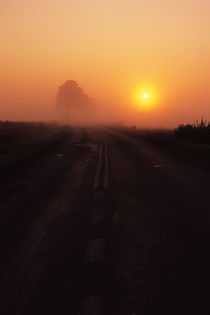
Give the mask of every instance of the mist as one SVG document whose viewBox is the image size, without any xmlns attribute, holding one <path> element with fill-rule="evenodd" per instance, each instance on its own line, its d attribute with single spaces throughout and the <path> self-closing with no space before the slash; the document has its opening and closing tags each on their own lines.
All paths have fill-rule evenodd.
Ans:
<svg viewBox="0 0 210 315">
<path fill-rule="evenodd" d="M 185 100 L 182 94 L 177 101 L 178 105 L 174 102 L 177 100 L 162 99 L 159 102 L 153 109 L 144 110 L 133 104 L 131 99 L 127 96 L 120 97 L 116 87 L 116 96 L 113 91 L 106 90 L 104 94 L 94 93 L 94 87 L 88 88 L 88 82 L 81 83 L 73 78 L 70 78 L 78 84 L 87 96 L 87 99 L 82 99 L 80 105 L 69 102 L 69 109 L 68 118 L 64 107 L 59 109 L 56 103 L 56 99 L 59 88 L 68 78 L 61 81 L 57 80 L 57 85 L 48 86 L 46 83 L 36 84 L 31 83 L 26 86 L 19 84 L 5 84 L 0 95 L 0 120 L 25 121 L 57 121 L 61 123 L 65 123 L 82 125 L 99 124 L 122 124 L 127 126 L 134 125 L 144 128 L 174 128 L 180 123 L 192 123 L 204 116 L 207 120 L 210 116 L 210 112 L 207 100 L 202 107 L 198 106 L 199 102 L 199 97 L 190 100 L 185 97 Z M 170 101 L 170 107 L 168 104 Z"/>
<path fill-rule="evenodd" d="M 210 57 L 209 33 L 210 24 L 208 14 L 210 7 L 207 1 L 198 2 L 185 0 L 166 2 L 165 0 L 155 1 L 127 1 L 119 2 L 91 0 L 87 2 L 81 1 L 62 1 L 62 6 L 58 0 L 51 1 L 47 0 L 39 7 L 36 2 L 18 1 L 8 1 L 7 6 L 1 5 L 1 36 L 2 46 L 0 64 L 1 68 L 0 83 L 0 120 L 48 121 L 61 120 L 55 105 L 58 87 L 68 80 L 75 80 L 92 101 L 94 100 L 92 110 L 80 110 L 80 116 L 72 115 L 69 119 L 69 123 L 104 123 L 123 122 L 128 125 L 133 124 L 144 127 L 155 127 L 172 128 L 181 123 L 191 123 L 200 118 L 210 119 L 210 93 L 208 83 L 210 79 L 210 70 L 208 66 Z M 152 109 L 146 110 L 137 105 L 132 97 L 135 90 L 146 85 L 152 86 L 157 90 L 159 97 Z"/>
</svg>

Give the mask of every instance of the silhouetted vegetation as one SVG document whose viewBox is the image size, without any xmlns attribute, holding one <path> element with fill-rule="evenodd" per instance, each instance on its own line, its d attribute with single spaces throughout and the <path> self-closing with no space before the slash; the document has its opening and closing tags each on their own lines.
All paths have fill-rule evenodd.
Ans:
<svg viewBox="0 0 210 315">
<path fill-rule="evenodd" d="M 204 121 L 202 118 L 201 122 L 198 122 L 197 120 L 196 124 L 192 125 L 188 124 L 184 125 L 179 125 L 177 129 L 175 129 L 174 134 L 179 137 L 186 138 L 201 143 L 206 143 L 210 144 L 210 122 Z"/>
<path fill-rule="evenodd" d="M 86 106 L 91 104 L 91 99 L 85 94 L 84 90 L 80 87 L 76 81 L 73 80 L 69 80 L 59 87 L 58 92 L 56 98 L 56 107 L 63 112 L 63 118 L 68 121 L 70 117 L 75 115 L 78 112 L 86 110 Z"/>
</svg>

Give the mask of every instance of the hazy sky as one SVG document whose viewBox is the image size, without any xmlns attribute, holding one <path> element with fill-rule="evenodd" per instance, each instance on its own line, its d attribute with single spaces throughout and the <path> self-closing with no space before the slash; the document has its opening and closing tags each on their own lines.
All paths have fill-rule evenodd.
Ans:
<svg viewBox="0 0 210 315">
<path fill-rule="evenodd" d="M 55 98 L 58 86 L 68 79 L 76 80 L 85 90 L 88 95 L 96 99 L 102 106 L 106 107 L 109 115 L 120 119 L 124 119 L 130 123 L 138 122 L 145 126 L 174 126 L 179 123 L 186 122 L 192 122 L 203 117 L 210 121 L 210 42 L 209 38 L 210 22 L 210 0 L 204 0 L 35 0 L 0 0 L 0 37 L 1 45 L 0 76 L 0 119 L 40 119 L 48 117 L 53 118 Z M 150 86 L 157 96 L 152 108 L 143 108 L 134 102 L 134 92 L 143 86 Z"/>
</svg>

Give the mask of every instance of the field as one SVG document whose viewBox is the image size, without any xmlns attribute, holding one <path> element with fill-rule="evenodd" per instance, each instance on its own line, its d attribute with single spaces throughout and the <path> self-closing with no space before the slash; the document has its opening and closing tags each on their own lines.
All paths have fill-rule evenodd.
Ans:
<svg viewBox="0 0 210 315">
<path fill-rule="evenodd" d="M 55 124 L 17 122 L 0 122 L 0 175 L 7 175 L 12 172 L 20 170 L 22 166 L 34 161 L 56 147 L 60 143 L 65 139 L 71 128 L 64 126 L 59 126 Z"/>
</svg>

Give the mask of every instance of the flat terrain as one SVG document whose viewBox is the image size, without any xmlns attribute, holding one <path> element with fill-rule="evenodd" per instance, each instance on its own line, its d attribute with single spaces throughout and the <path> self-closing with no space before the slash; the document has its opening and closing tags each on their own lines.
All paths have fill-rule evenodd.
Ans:
<svg viewBox="0 0 210 315">
<path fill-rule="evenodd" d="M 210 174 L 207 168 L 192 160 L 167 147 L 163 148 L 157 141 L 149 141 L 144 137 L 139 137 L 129 131 L 106 128 L 71 128 L 58 137 L 44 151 L 42 145 L 36 158 L 25 159 L 14 167 L 14 163 L 7 175 L 3 169 L 0 184 L 0 241 L 1 249 L 0 272 L 0 314 L 9 315 L 42 315 L 67 314 L 90 315 L 111 314 L 115 315 L 210 314 L 209 302 L 210 258 L 209 250 L 210 238 L 210 195 L 209 190 Z"/>
</svg>

